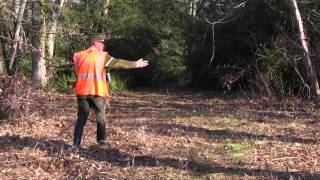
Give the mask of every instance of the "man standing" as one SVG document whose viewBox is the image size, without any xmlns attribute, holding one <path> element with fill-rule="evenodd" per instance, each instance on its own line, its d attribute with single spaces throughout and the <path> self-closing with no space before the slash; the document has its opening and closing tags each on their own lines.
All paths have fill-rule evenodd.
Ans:
<svg viewBox="0 0 320 180">
<path fill-rule="evenodd" d="M 90 108 L 94 109 L 96 115 L 97 127 L 97 140 L 98 144 L 103 146 L 109 144 L 106 142 L 105 112 L 106 102 L 107 102 L 106 98 L 110 97 L 109 85 L 109 81 L 106 79 L 107 73 L 106 67 L 111 68 L 124 68 L 128 69 L 133 68 L 141 68 L 149 65 L 147 60 L 140 59 L 136 61 L 128 61 L 111 57 L 107 52 L 103 51 L 105 36 L 104 34 L 95 34 L 90 36 L 90 47 L 82 51 L 74 53 L 73 60 L 77 77 L 77 80 L 75 86 L 78 104 L 78 108 L 77 119 L 74 131 L 73 145 L 79 148 L 81 143 L 81 139 L 84 127 L 88 118 L 90 112 Z"/>
</svg>

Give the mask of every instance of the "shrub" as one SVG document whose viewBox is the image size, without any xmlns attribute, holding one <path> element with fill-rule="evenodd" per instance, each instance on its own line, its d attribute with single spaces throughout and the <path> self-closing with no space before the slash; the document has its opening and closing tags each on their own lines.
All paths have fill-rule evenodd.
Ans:
<svg viewBox="0 0 320 180">
<path fill-rule="evenodd" d="M 127 89 L 127 81 L 119 75 L 115 73 L 111 73 L 113 74 L 110 74 L 111 78 L 110 87 L 111 93 L 114 93 L 123 91 Z"/>
<path fill-rule="evenodd" d="M 76 80 L 76 76 L 74 73 L 68 74 L 63 74 L 57 75 L 57 73 L 55 73 L 55 75 L 50 79 L 49 80 L 46 85 L 44 89 L 52 91 L 51 90 L 60 92 L 69 93 L 73 92 L 73 85 Z"/>
<path fill-rule="evenodd" d="M 260 62 L 257 63 L 257 84 L 259 87 L 263 87 L 264 91 L 269 91 L 269 95 L 273 94 L 274 95 L 284 95 L 288 92 L 295 92 L 300 86 L 302 82 L 299 82 L 299 78 L 294 70 L 294 60 L 286 54 L 286 51 L 274 44 L 271 47 L 263 49 L 261 55 Z"/>
<path fill-rule="evenodd" d="M 18 72 L 28 77 L 31 77 L 32 71 L 32 58 L 30 57 L 26 57 L 22 59 L 21 58 L 18 62 L 17 60 L 16 68 L 16 72 Z"/>
</svg>

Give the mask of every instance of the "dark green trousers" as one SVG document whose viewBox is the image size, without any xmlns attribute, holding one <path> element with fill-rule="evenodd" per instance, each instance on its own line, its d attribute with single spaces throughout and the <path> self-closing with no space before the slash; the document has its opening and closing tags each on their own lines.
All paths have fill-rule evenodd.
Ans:
<svg viewBox="0 0 320 180">
<path fill-rule="evenodd" d="M 104 97 L 94 96 L 77 96 L 78 106 L 78 116 L 75 127 L 74 131 L 74 135 L 73 144 L 76 146 L 80 147 L 81 141 L 82 136 L 84 127 L 87 121 L 88 117 L 90 113 L 90 109 L 94 110 L 96 115 L 97 129 L 97 141 L 100 142 L 104 142 L 105 140 L 105 133 L 106 129 L 105 124 L 105 114 L 106 100 Z"/>
</svg>

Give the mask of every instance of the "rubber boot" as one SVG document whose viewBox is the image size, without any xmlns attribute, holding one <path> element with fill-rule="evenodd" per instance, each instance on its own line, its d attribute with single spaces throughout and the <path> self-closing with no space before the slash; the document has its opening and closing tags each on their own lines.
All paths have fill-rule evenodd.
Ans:
<svg viewBox="0 0 320 180">
<path fill-rule="evenodd" d="M 100 143 L 105 143 L 106 139 L 105 134 L 106 126 L 105 128 L 105 123 L 99 123 L 98 121 L 97 126 L 97 141 L 100 145 Z"/>
<path fill-rule="evenodd" d="M 83 133 L 83 127 L 84 127 L 83 123 L 81 123 L 77 122 L 77 123 L 74 130 L 74 134 L 73 145 L 79 147 L 80 147 L 82 135 Z"/>
</svg>

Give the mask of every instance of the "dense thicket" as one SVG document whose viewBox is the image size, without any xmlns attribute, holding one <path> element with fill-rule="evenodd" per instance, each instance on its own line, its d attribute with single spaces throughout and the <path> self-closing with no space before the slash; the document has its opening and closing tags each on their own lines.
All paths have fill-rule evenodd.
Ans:
<svg viewBox="0 0 320 180">
<path fill-rule="evenodd" d="M 104 32 L 107 36 L 106 47 L 110 54 L 116 57 L 133 60 L 143 57 L 150 60 L 150 66 L 142 71 L 126 71 L 110 70 L 116 80 L 114 86 L 124 83 L 131 86 L 145 85 L 166 87 L 174 85 L 187 86 L 199 89 L 207 88 L 232 91 L 243 90 L 251 92 L 260 92 L 269 95 L 308 94 L 311 81 L 308 77 L 309 70 L 304 60 L 304 54 L 299 41 L 299 30 L 289 0 L 233 1 L 218 0 L 214 1 L 204 0 L 150 0 L 146 1 L 138 0 L 83 0 L 79 1 L 65 1 L 59 15 L 54 57 L 46 59 L 46 65 L 49 71 L 66 73 L 65 67 L 71 63 L 72 53 L 87 47 L 86 39 L 88 34 L 96 32 Z M 320 55 L 319 49 L 320 21 L 320 2 L 304 0 L 299 2 L 299 10 L 301 11 L 311 52 L 311 58 L 317 73 L 320 69 L 318 63 Z M 2 61 L 9 58 L 14 33 L 15 21 L 14 8 L 11 1 L 7 0 L 0 4 L 0 39 L 1 49 L 0 57 Z M 15 60 L 15 68 L 10 72 L 31 71 L 31 41 L 34 35 L 30 17 L 32 13 L 30 9 L 24 13 L 22 37 L 23 41 Z M 61 1 L 40 1 L 45 20 L 49 20 L 52 15 L 51 10 Z M 54 82 L 58 83 L 60 88 L 66 86 L 70 77 L 65 75 L 57 77 L 56 73 L 46 73 L 50 83 Z M 102 7 L 108 10 L 106 16 L 101 15 Z M 27 1 L 29 8 L 37 1 Z M 59 81 L 54 81 L 58 77 Z"/>
</svg>

